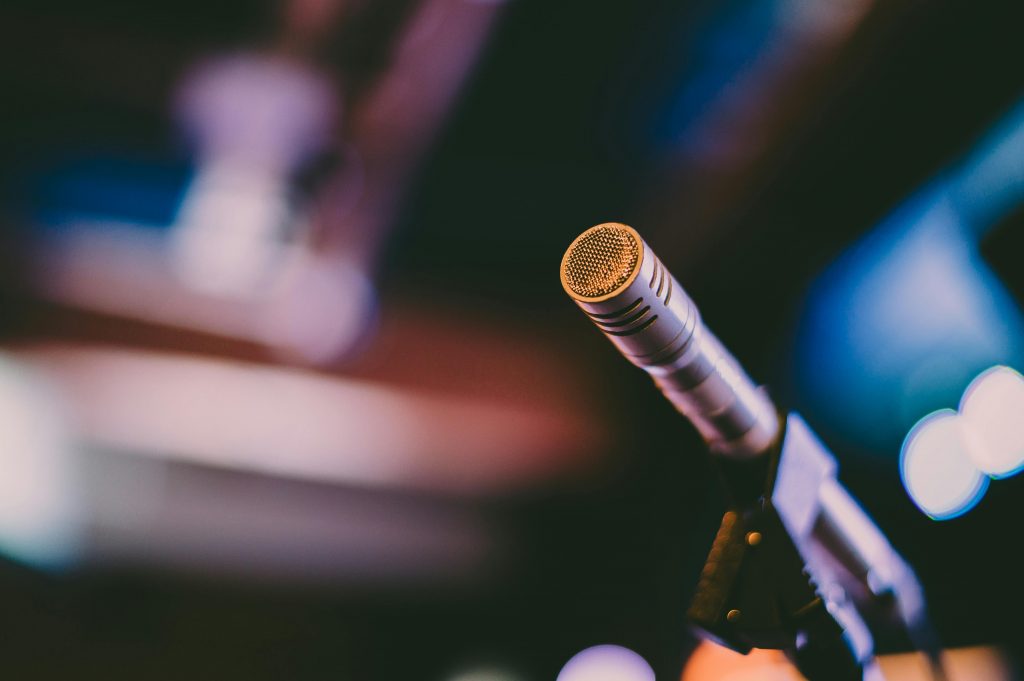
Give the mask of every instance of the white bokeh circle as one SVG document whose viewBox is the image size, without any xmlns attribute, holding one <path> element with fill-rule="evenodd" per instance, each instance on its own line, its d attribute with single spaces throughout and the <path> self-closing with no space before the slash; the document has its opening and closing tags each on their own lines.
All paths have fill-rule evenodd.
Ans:
<svg viewBox="0 0 1024 681">
<path fill-rule="evenodd" d="M 900 455 L 900 470 L 904 485 L 916 505 L 929 516 L 938 520 L 954 518 L 973 508 L 984 495 L 990 479 L 978 469 L 969 450 L 970 440 L 966 432 L 969 423 L 956 411 L 945 409 L 930 414 L 919 421 L 910 432 L 904 442 Z"/>
<path fill-rule="evenodd" d="M 959 411 L 965 422 L 966 435 L 972 460 L 981 471 L 995 478 L 1006 477 L 1020 471 L 1024 464 L 1024 377 L 1014 370 L 1004 366 L 998 366 L 990 369 L 980 375 L 969 385 L 962 398 Z"/>
<path fill-rule="evenodd" d="M 583 650 L 572 657 L 564 666 L 555 681 L 655 681 L 655 675 L 649 664 L 638 654 L 627 648 L 615 645 L 598 645 Z"/>
</svg>

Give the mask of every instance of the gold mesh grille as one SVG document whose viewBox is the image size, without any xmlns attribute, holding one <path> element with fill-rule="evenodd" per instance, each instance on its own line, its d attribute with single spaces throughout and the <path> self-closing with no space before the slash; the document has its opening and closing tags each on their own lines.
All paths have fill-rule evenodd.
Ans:
<svg viewBox="0 0 1024 681">
<path fill-rule="evenodd" d="M 571 245 L 563 261 L 563 279 L 567 287 L 579 297 L 594 298 L 610 294 L 627 282 L 637 266 L 640 256 L 640 245 L 636 237 L 624 226 L 607 224 L 596 226 L 585 232 Z"/>
</svg>

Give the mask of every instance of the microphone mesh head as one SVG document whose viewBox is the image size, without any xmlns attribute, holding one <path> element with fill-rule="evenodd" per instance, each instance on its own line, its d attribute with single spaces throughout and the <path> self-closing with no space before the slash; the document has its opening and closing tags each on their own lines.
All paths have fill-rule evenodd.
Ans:
<svg viewBox="0 0 1024 681">
<path fill-rule="evenodd" d="M 582 234 L 571 244 L 563 259 L 562 268 L 562 279 L 565 286 L 570 292 L 582 298 L 597 298 L 611 294 L 630 281 L 640 261 L 641 247 L 639 239 L 632 230 L 624 225 L 608 223 L 593 227 Z"/>
</svg>

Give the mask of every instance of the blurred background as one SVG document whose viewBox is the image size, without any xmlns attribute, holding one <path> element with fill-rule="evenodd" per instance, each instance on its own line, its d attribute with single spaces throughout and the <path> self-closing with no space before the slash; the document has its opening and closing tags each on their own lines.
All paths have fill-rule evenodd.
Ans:
<svg viewBox="0 0 1024 681">
<path fill-rule="evenodd" d="M 318 0 L 7 3 L 0 10 L 0 653 L 10 678 L 197 679 L 417 679 L 443 681 L 571 681 L 727 678 L 686 627 L 685 609 L 725 506 L 697 433 L 594 330 L 562 292 L 556 270 L 565 247 L 583 228 L 613 219 L 636 227 L 701 307 L 708 324 L 784 408 L 800 411 L 838 456 L 842 478 L 921 576 L 943 644 L 964 650 L 965 679 L 1013 679 L 1021 658 L 1024 589 L 1016 541 L 1024 484 L 1024 314 L 1024 110 L 1020 3 L 952 0 L 647 0 L 625 3 L 524 0 Z"/>
</svg>

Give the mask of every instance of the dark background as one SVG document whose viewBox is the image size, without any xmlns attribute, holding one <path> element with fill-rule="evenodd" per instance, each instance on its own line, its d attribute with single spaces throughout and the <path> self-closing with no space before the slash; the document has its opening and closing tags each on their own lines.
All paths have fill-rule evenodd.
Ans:
<svg viewBox="0 0 1024 681">
<path fill-rule="evenodd" d="M 698 303 L 708 324 L 756 378 L 774 387 L 781 404 L 800 408 L 799 397 L 787 391 L 785 358 L 796 307 L 814 275 L 936 172 L 963 153 L 1024 91 L 1020 34 L 1024 11 L 1020 3 L 916 2 L 880 3 L 828 65 L 814 99 L 791 103 L 787 132 L 773 139 L 753 171 L 730 184 L 707 232 L 690 243 L 688 223 L 675 217 L 677 159 L 664 150 L 686 122 L 669 115 L 680 86 L 698 69 L 697 29 L 722 10 L 704 2 L 595 3 L 518 0 L 507 5 L 466 87 L 407 193 L 378 277 L 384 294 L 409 300 L 437 299 L 513 321 L 599 376 L 619 438 L 613 463 L 484 503 L 482 510 L 518 547 L 494 579 L 476 588 L 274 588 L 130 570 L 53 576 L 8 563 L 0 570 L 0 650 L 11 678 L 269 678 L 438 679 L 473 662 L 503 664 L 530 679 L 551 679 L 574 652 L 594 643 L 614 642 L 637 650 L 663 678 L 673 678 L 694 643 L 682 616 L 723 505 L 698 438 L 641 374 L 617 356 L 565 298 L 555 274 L 563 248 L 590 224 L 613 220 L 637 226 Z M 23 233 L 25 169 L 48 152 L 70 146 L 133 151 L 151 172 L 177 176 L 186 163 L 166 140 L 165 97 L 184 56 L 200 49 L 258 38 L 274 18 L 268 3 L 47 3 L 13 2 L 1 10 L 0 148 L 7 190 L 7 237 Z M 993 487 L 979 511 L 946 523 L 934 523 L 916 509 L 902 489 L 894 455 L 886 466 L 828 435 L 828 424 L 812 423 L 836 450 L 844 480 L 922 576 L 939 631 L 948 645 L 993 644 L 1020 651 L 1019 611 L 1024 595 L 1014 544 L 1022 481 L 1015 478 Z M 7 338 L 31 338 L 75 326 L 27 292 L 13 276 L 0 319 Z M 122 92 L 105 50 L 152 52 L 123 70 L 146 68 L 150 91 Z M 96 62 L 77 69 L 93 78 L 65 78 L 75 42 L 89 45 Z M 16 246 L 6 253 L 15 273 L 20 263 Z"/>
</svg>

